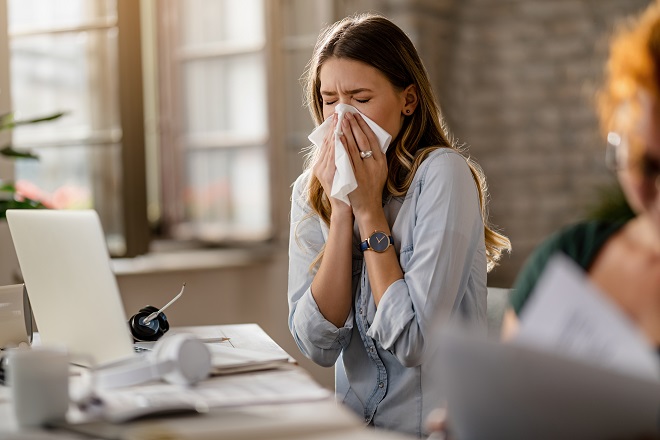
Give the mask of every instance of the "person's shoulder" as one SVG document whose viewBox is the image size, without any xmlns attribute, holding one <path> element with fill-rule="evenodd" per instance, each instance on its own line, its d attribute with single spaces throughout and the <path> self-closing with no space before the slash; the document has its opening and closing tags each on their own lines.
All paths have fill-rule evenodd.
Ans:
<svg viewBox="0 0 660 440">
<path fill-rule="evenodd" d="M 309 181 L 311 177 L 311 169 L 306 169 L 298 176 L 291 186 L 292 186 L 294 194 L 300 194 L 304 192 L 308 185 Z"/>
<path fill-rule="evenodd" d="M 450 178 L 456 172 L 469 171 L 466 157 L 460 152 L 452 148 L 439 146 L 429 147 L 429 151 L 420 164 L 416 174 L 423 176 L 430 172 L 433 173 L 434 170 L 440 170 L 444 171 L 440 175 Z M 421 150 L 418 154 L 424 154 Z"/>
<path fill-rule="evenodd" d="M 526 261 L 515 282 L 511 299 L 511 305 L 518 314 L 531 294 L 549 259 L 557 252 L 562 252 L 586 271 L 604 243 L 624 224 L 623 222 L 600 220 L 592 220 L 573 223 L 563 227 L 551 235 L 537 246 Z"/>
<path fill-rule="evenodd" d="M 590 254 L 598 248 L 615 232 L 624 224 L 620 221 L 598 220 L 588 220 L 567 225 L 560 229 L 549 237 L 541 246 L 541 248 L 545 247 L 550 249 L 563 251 L 583 266 L 589 263 L 579 258 L 585 253 Z"/>
<path fill-rule="evenodd" d="M 586 270 L 598 250 L 611 234 L 620 228 L 623 223 L 603 220 L 589 220 L 572 223 L 561 228 L 552 234 L 539 245 L 534 251 L 530 257 L 531 261 L 537 264 L 544 264 L 555 252 L 560 251 L 564 253 Z"/>
<path fill-rule="evenodd" d="M 291 186 L 292 186 L 292 190 L 291 201 L 296 203 L 302 207 L 306 205 L 307 198 L 308 184 L 311 177 L 311 170 L 307 169 L 301 173 Z"/>
<path fill-rule="evenodd" d="M 453 148 L 442 146 L 434 146 L 432 147 L 428 147 L 430 151 L 427 156 L 422 163 L 428 165 L 445 161 L 456 161 L 467 162 L 465 156 L 459 151 Z"/>
</svg>

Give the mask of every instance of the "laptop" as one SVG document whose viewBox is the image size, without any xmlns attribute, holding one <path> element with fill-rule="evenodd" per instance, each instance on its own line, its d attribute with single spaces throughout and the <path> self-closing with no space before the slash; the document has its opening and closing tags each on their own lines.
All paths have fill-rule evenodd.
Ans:
<svg viewBox="0 0 660 440">
<path fill-rule="evenodd" d="M 501 440 L 570 440 L 626 438 L 655 438 L 660 434 L 660 381 L 571 357 L 533 345 L 514 342 L 504 343 L 471 337 L 464 333 L 455 332 L 445 334 L 440 341 L 438 356 L 442 361 L 439 371 L 447 401 L 449 426 L 455 438 Z"/>
<path fill-rule="evenodd" d="M 111 268 L 109 254 L 98 214 L 93 210 L 7 210 L 6 216 L 42 344 L 66 346 L 77 363 L 88 366 L 103 366 L 135 356 L 133 342 L 114 273 Z"/>
</svg>

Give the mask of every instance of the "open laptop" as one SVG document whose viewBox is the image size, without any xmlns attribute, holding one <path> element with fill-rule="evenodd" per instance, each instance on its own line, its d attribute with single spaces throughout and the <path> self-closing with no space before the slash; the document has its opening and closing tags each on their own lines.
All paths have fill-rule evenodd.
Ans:
<svg viewBox="0 0 660 440">
<path fill-rule="evenodd" d="M 542 347 L 514 342 L 505 343 L 477 338 L 460 332 L 444 334 L 440 342 L 437 359 L 442 359 L 438 372 L 443 384 L 448 410 L 449 426 L 456 438 L 466 439 L 513 440 L 573 440 L 619 438 L 657 438 L 660 433 L 660 381 L 614 369 L 548 350 Z"/>
<path fill-rule="evenodd" d="M 103 366 L 135 355 L 131 336 L 116 280 L 111 269 L 109 255 L 102 227 L 97 213 L 92 210 L 69 211 L 65 210 L 7 210 L 7 219 L 42 344 L 66 346 L 74 357 L 81 357 L 81 364 Z M 84 357 L 90 357 L 90 361 L 85 361 Z"/>
</svg>

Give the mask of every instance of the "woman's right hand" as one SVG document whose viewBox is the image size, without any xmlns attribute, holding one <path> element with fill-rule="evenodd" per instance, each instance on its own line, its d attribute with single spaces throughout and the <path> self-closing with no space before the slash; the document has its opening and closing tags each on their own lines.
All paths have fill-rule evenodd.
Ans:
<svg viewBox="0 0 660 440">
<path fill-rule="evenodd" d="M 333 215 L 339 214 L 345 211 L 352 216 L 352 211 L 350 205 L 330 196 L 333 182 L 336 170 L 335 161 L 335 131 L 338 117 L 336 113 L 331 116 L 333 120 L 330 128 L 327 132 L 320 150 L 318 159 L 312 170 L 314 174 L 319 181 L 323 189 L 331 204 Z"/>
</svg>

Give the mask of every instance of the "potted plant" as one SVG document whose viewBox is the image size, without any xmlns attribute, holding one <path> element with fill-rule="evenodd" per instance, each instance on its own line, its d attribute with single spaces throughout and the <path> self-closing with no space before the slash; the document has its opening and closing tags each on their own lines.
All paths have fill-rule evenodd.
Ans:
<svg viewBox="0 0 660 440">
<path fill-rule="evenodd" d="M 26 196 L 18 191 L 14 182 L 0 179 L 0 219 L 6 218 L 6 209 L 26 209 L 45 208 L 46 206 L 40 201 Z M 52 121 L 61 117 L 66 113 L 60 112 L 46 116 L 24 120 L 14 120 L 13 112 L 0 116 L 0 132 L 11 130 L 19 126 L 28 125 L 48 121 Z M 0 149 L 0 156 L 11 159 L 21 159 L 38 160 L 38 156 L 30 151 L 21 151 L 14 149 L 11 144 L 7 144 Z"/>
<path fill-rule="evenodd" d="M 47 208 L 42 202 L 33 198 L 27 197 L 18 190 L 15 183 L 0 176 L 0 262 L 0 285 L 16 284 L 22 282 L 18 262 L 5 218 L 7 209 L 30 209 Z M 0 116 L 0 132 L 10 131 L 16 127 L 26 125 L 55 120 L 65 115 L 61 112 L 42 117 L 23 120 L 15 120 L 12 113 L 5 114 Z M 38 160 L 38 156 L 30 151 L 17 150 L 9 143 L 0 148 L 0 156 L 13 160 L 19 159 Z"/>
</svg>

